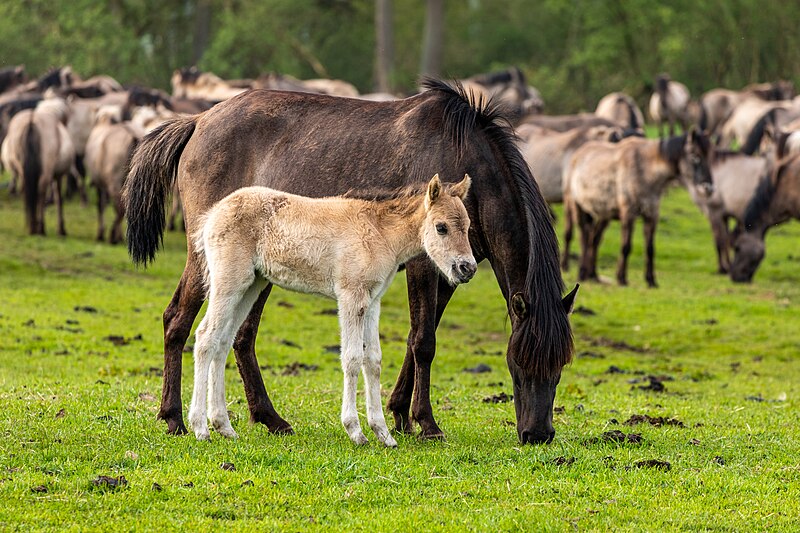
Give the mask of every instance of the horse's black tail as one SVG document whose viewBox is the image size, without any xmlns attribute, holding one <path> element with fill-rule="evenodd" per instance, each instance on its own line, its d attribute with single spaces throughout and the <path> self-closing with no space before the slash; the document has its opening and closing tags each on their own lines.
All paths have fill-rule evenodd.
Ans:
<svg viewBox="0 0 800 533">
<path fill-rule="evenodd" d="M 127 231 L 128 251 L 135 264 L 146 264 L 154 260 L 158 248 L 162 245 L 165 226 L 165 200 L 172 189 L 181 155 L 195 129 L 197 116 L 191 116 L 167 121 L 148 134 L 136 147 L 131 157 L 129 170 L 123 190 L 123 204 L 126 209 L 128 222 Z"/>
<path fill-rule="evenodd" d="M 32 234 L 39 232 L 37 217 L 37 207 L 39 195 L 39 181 L 42 173 L 41 150 L 41 139 L 37 128 L 33 120 L 33 113 L 31 113 L 31 117 L 25 137 L 23 161 L 23 182 L 26 216 L 29 227 L 29 232 Z"/>
</svg>

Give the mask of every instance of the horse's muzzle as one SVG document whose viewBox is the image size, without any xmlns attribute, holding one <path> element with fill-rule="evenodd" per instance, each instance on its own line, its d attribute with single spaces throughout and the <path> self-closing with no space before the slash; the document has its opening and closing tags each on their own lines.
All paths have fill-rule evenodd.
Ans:
<svg viewBox="0 0 800 533">
<path fill-rule="evenodd" d="M 466 283 L 474 276 L 477 270 L 477 265 L 475 261 L 463 260 L 453 264 L 452 269 L 455 277 L 459 283 Z"/>
<path fill-rule="evenodd" d="M 546 432 L 541 432 L 523 431 L 520 436 L 521 444 L 549 444 L 554 438 L 555 434 L 555 430 L 552 429 Z"/>
</svg>

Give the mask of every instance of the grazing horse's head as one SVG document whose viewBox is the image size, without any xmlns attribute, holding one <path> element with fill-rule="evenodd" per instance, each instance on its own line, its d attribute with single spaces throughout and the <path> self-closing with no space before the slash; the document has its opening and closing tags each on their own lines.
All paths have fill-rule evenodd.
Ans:
<svg viewBox="0 0 800 533">
<path fill-rule="evenodd" d="M 710 195 L 713 190 L 713 182 L 709 162 L 712 145 L 707 135 L 692 126 L 685 136 L 682 153 L 678 163 L 678 169 L 681 181 L 688 187 L 693 187 L 704 196 Z"/>
<path fill-rule="evenodd" d="M 469 281 L 477 270 L 477 264 L 472 252 L 468 235 L 470 220 L 463 202 L 470 188 L 471 180 L 467 174 L 460 183 L 444 188 L 437 173 L 428 184 L 424 202 L 426 216 L 423 228 L 423 245 L 427 254 L 452 285 Z"/>
<path fill-rule="evenodd" d="M 739 283 L 747 283 L 751 282 L 754 275 L 765 255 L 765 245 L 763 237 L 759 237 L 758 232 L 746 231 L 737 236 L 734 242 L 735 255 L 730 268 L 730 274 L 732 281 Z"/>
</svg>

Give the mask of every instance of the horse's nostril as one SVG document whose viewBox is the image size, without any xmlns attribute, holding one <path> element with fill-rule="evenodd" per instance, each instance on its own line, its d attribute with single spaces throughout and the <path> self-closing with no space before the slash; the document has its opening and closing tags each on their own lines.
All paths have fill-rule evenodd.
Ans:
<svg viewBox="0 0 800 533">
<path fill-rule="evenodd" d="M 460 263 L 458 270 L 460 274 L 464 277 L 471 277 L 475 274 L 476 270 L 476 265 L 467 261 L 463 261 L 465 262 Z"/>
<path fill-rule="evenodd" d="M 533 432 L 526 430 L 521 433 L 520 439 L 522 444 L 549 444 L 554 438 L 555 434 L 555 430 L 551 430 L 547 432 L 543 433 L 537 432 Z"/>
</svg>

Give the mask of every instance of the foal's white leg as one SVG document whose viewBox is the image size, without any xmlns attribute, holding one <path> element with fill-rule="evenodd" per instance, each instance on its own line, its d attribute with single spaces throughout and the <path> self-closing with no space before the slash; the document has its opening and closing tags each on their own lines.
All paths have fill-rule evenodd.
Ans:
<svg viewBox="0 0 800 533">
<path fill-rule="evenodd" d="M 368 423 L 380 442 L 389 447 L 396 447 L 397 443 L 390 433 L 386 423 L 382 409 L 382 403 L 380 393 L 381 388 L 380 381 L 382 355 L 380 346 L 379 331 L 380 300 L 376 300 L 368 310 L 365 317 L 364 330 L 365 351 L 364 362 L 362 368 L 365 382 L 366 400 L 366 407 Z"/>
<path fill-rule="evenodd" d="M 225 370 L 225 362 L 230 349 L 229 345 L 222 358 L 211 360 L 209 376 L 208 399 L 208 417 L 217 433 L 229 438 L 237 438 L 238 436 L 232 427 L 229 418 L 225 396 L 224 376 Z M 255 279 L 246 291 L 237 305 L 231 320 L 232 332 L 230 339 L 231 346 L 238 331 L 259 295 L 268 282 L 260 277 Z"/>
<path fill-rule="evenodd" d="M 254 276 L 252 272 L 238 280 L 231 276 L 222 281 L 217 279 L 213 270 L 210 276 L 209 302 L 206 314 L 197 329 L 194 351 L 195 369 L 195 378 L 192 399 L 189 412 L 189 424 L 198 440 L 206 440 L 210 438 L 207 421 L 206 402 L 212 360 L 216 371 L 220 365 L 224 371 L 224 362 L 232 346 L 235 334 L 240 324 L 234 324 L 236 312 L 242 298 L 252 283 Z M 224 405 L 224 381 L 222 396 Z"/>
<path fill-rule="evenodd" d="M 367 308 L 367 301 L 363 298 L 355 298 L 351 295 L 340 295 L 339 300 L 339 313 L 341 336 L 341 362 L 344 375 L 344 380 L 341 421 L 352 442 L 358 445 L 364 445 L 368 442 L 361 429 L 356 408 L 356 397 L 358 373 L 363 363 L 364 355 L 364 321 Z"/>
</svg>

